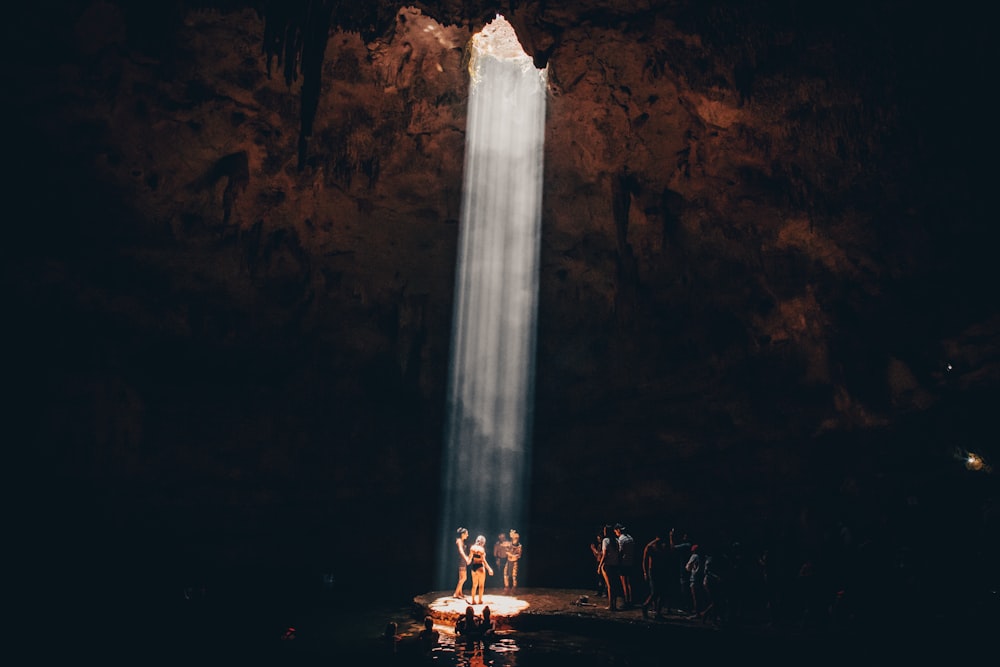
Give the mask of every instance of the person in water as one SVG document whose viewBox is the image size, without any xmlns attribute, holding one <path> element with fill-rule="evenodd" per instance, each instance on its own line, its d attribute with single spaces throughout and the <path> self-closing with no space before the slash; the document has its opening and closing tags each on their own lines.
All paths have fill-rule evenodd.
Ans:
<svg viewBox="0 0 1000 667">
<path fill-rule="evenodd" d="M 496 628 L 491 618 L 491 611 L 489 606 L 484 606 L 481 619 L 479 622 L 478 629 L 480 636 L 485 638 L 491 636 Z"/>
<path fill-rule="evenodd" d="M 471 599 L 475 605 L 478 592 L 478 604 L 483 604 L 483 597 L 485 585 L 485 581 L 487 574 L 491 576 L 495 574 L 488 561 L 485 548 L 486 542 L 485 536 L 479 535 L 469 551 L 469 559 L 472 583 Z"/>
<path fill-rule="evenodd" d="M 457 635 L 468 636 L 475 634 L 477 630 L 477 624 L 473 607 L 470 605 L 466 607 L 465 614 L 457 620 L 455 627 L 455 631 Z"/>
<path fill-rule="evenodd" d="M 429 650 L 438 643 L 440 633 L 434 628 L 433 620 L 431 616 L 425 616 L 423 623 L 423 629 L 419 632 L 419 637 L 425 649 Z"/>
</svg>

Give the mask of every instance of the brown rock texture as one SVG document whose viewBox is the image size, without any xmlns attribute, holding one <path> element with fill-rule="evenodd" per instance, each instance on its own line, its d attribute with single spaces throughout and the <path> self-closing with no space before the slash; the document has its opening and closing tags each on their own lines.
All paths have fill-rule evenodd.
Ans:
<svg viewBox="0 0 1000 667">
<path fill-rule="evenodd" d="M 317 567 L 331 557 L 334 525 L 378 523 L 417 548 L 433 544 L 463 165 L 468 40 L 499 9 L 516 25 L 524 47 L 549 74 L 534 440 L 533 540 L 566 546 L 605 520 L 628 520 L 637 534 L 675 520 L 700 526 L 703 534 L 759 533 L 801 520 L 806 508 L 825 517 L 874 504 L 881 512 L 945 482 L 977 495 L 983 474 L 967 486 L 951 455 L 964 447 L 995 456 L 995 440 L 982 437 L 998 388 L 998 315 L 991 215 L 986 206 L 989 131 L 971 128 L 983 75 L 983 29 L 958 14 L 932 18 L 893 3 L 687 2 L 682 0 L 364 3 L 159 2 L 145 6 L 100 0 L 54 3 L 49 13 L 20 8 L 15 46 L 13 157 L 5 271 L 12 303 L 22 442 L 63 514 L 66 496 L 81 494 L 136 539 L 195 560 L 300 558 Z M 535 572 L 553 574 L 557 565 L 538 559 Z M 414 571 L 427 571 L 427 553 L 414 557 Z"/>
</svg>

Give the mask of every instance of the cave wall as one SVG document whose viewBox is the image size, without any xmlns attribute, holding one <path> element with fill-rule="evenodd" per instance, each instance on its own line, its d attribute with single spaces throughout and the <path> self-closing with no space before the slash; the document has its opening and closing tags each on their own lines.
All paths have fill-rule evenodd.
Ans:
<svg viewBox="0 0 1000 667">
<path fill-rule="evenodd" d="M 14 188 L 36 213 L 13 226 L 6 267 L 17 312 L 26 438 L 40 455 L 37 469 L 74 493 L 92 494 L 113 525 L 201 557 L 329 560 L 334 536 L 315 527 L 387 521 L 410 543 L 430 545 L 436 501 L 463 160 L 468 40 L 497 10 L 504 11 L 549 79 L 532 500 L 538 535 L 555 541 L 589 539 L 592 524 L 623 517 L 647 530 L 674 518 L 718 535 L 785 519 L 819 497 L 832 514 L 855 501 L 847 487 L 895 504 L 876 490 L 907 438 L 912 456 L 944 460 L 941 420 L 964 404 L 970 438 L 996 388 L 997 319 L 974 139 L 952 124 L 941 139 L 939 114 L 974 95 L 963 83 L 977 78 L 977 40 L 953 41 L 945 54 L 925 42 L 928 17 L 895 15 L 893 2 L 808 9 L 794 2 L 580 2 L 565 10 L 546 2 L 377 4 L 353 11 L 325 3 L 158 3 L 144 11 L 108 1 L 58 3 L 60 13 L 23 19 L 54 36 L 41 45 L 21 36 L 15 145 L 24 162 Z M 415 508 L 429 520 L 399 527 L 396 517 Z M 944 72 L 951 76 L 948 102 L 935 98 Z M 971 26 L 943 21 L 939 34 Z"/>
</svg>

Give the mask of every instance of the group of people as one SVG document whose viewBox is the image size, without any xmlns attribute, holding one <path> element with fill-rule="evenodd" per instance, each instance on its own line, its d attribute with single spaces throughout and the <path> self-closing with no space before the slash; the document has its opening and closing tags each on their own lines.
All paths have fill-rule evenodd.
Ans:
<svg viewBox="0 0 1000 667">
<path fill-rule="evenodd" d="M 463 590 L 466 579 L 471 578 L 471 599 L 474 604 L 483 604 L 486 576 L 493 576 L 495 572 L 487 557 L 485 536 L 479 535 L 471 546 L 465 547 L 470 533 L 465 527 L 458 527 L 455 541 L 458 557 L 458 580 L 453 596 L 460 599 L 465 599 Z M 510 593 L 517 589 L 519 566 L 523 548 L 518 531 L 513 528 L 507 533 L 500 533 L 493 549 L 493 557 L 498 570 L 502 572 L 504 584 L 504 593 Z"/>
<path fill-rule="evenodd" d="M 493 634 L 495 627 L 491 617 L 491 611 L 489 606 L 484 606 L 481 617 L 476 617 L 472 605 L 466 607 L 465 614 L 456 621 L 455 629 L 456 635 L 461 636 L 468 640 L 484 639 Z"/>
<path fill-rule="evenodd" d="M 676 606 L 682 610 L 687 607 L 692 617 L 700 617 L 704 620 L 718 620 L 722 596 L 722 573 L 720 567 L 713 562 L 713 557 L 702 553 L 699 545 L 692 542 L 686 533 L 679 533 L 672 528 L 665 539 L 659 534 L 644 547 L 642 559 L 642 573 L 650 592 L 641 609 L 645 618 L 652 612 L 657 619 L 662 618 L 664 605 L 673 597 L 671 589 L 676 592 L 678 583 L 682 592 L 690 595 L 690 604 L 686 603 L 683 593 L 676 598 Z"/>
<path fill-rule="evenodd" d="M 598 591 L 607 595 L 607 610 L 614 611 L 636 607 L 633 595 L 634 585 L 640 572 L 649 594 L 641 604 L 642 615 L 647 618 L 652 614 L 659 620 L 672 607 L 678 611 L 700 616 L 706 620 L 715 619 L 718 612 L 716 601 L 721 591 L 721 579 L 718 566 L 713 565 L 712 558 L 701 553 L 698 545 L 691 542 L 687 535 L 671 529 L 666 536 L 657 535 L 643 548 L 640 556 L 634 539 L 623 524 L 605 524 L 590 547 L 597 564 Z"/>
<path fill-rule="evenodd" d="M 618 523 L 614 525 L 606 524 L 598 536 L 599 547 L 592 542 L 591 549 L 597 563 L 597 573 L 601 578 L 600 582 L 608 597 L 607 610 L 617 611 L 617 597 L 623 597 L 625 608 L 633 606 L 633 590 L 632 583 L 635 567 L 635 541 L 622 524 Z"/>
</svg>

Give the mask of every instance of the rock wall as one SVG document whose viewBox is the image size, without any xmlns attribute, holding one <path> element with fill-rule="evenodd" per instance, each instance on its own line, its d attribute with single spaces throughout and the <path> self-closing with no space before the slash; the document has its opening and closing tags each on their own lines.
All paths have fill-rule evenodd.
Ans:
<svg viewBox="0 0 1000 667">
<path fill-rule="evenodd" d="M 346 10 L 332 3 L 159 3 L 142 10 L 108 1 L 66 3 L 46 17 L 22 9 L 14 147 L 24 163 L 12 183 L 23 212 L 11 233 L 7 264 L 16 311 L 27 440 L 43 455 L 38 470 L 72 485 L 114 484 L 122 494 L 93 500 L 154 543 L 174 534 L 180 549 L 284 557 L 260 537 L 278 535 L 313 559 L 329 559 L 331 537 L 302 536 L 302 528 L 393 519 L 417 506 L 425 521 L 398 530 L 412 543 L 429 545 L 436 503 L 464 145 L 467 42 L 498 8 L 475 2 L 385 3 Z M 623 518 L 648 528 L 670 517 L 718 534 L 785 520 L 779 514 L 815 502 L 842 512 L 845 479 L 882 479 L 904 450 L 922 466 L 947 465 L 945 420 L 962 413 L 965 448 L 986 444 L 973 438 L 997 386 L 997 312 L 977 140 L 959 121 L 941 121 L 974 101 L 982 31 L 955 17 L 937 22 L 946 51 L 926 42 L 932 17 L 898 15 L 894 2 L 811 8 L 792 2 L 588 1 L 563 8 L 541 1 L 500 3 L 530 53 L 549 75 L 533 498 L 538 533 L 572 541 L 604 520 Z"/>
</svg>

